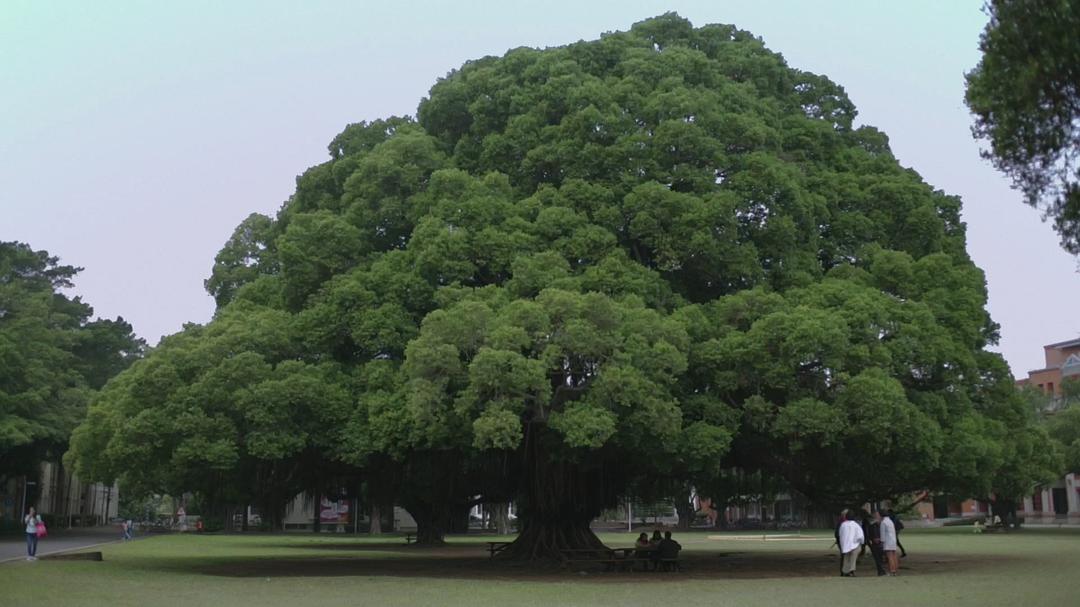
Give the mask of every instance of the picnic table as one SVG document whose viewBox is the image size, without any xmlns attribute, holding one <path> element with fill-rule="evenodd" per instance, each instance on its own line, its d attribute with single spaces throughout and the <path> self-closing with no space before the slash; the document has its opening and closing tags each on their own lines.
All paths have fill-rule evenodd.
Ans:
<svg viewBox="0 0 1080 607">
<path fill-rule="evenodd" d="M 573 563 L 601 563 L 605 565 L 607 570 L 612 570 L 617 566 L 620 560 L 615 555 L 615 551 L 607 548 L 590 548 L 588 549 L 563 549 L 559 550 L 563 566 L 568 567 Z"/>
<path fill-rule="evenodd" d="M 648 570 L 649 564 L 654 563 L 657 569 L 682 571 L 677 559 L 656 559 L 656 548 L 642 548 L 632 547 L 628 548 L 565 549 L 560 551 L 563 561 L 563 566 L 567 567 L 575 563 L 597 563 L 605 565 L 605 570 L 609 571 L 618 570 L 623 571 L 634 570 L 634 564 L 642 563 L 642 570 Z"/>
<path fill-rule="evenodd" d="M 632 571 L 634 563 L 642 563 L 642 570 L 647 570 L 649 564 L 654 562 L 654 558 L 656 554 L 656 548 L 641 548 L 634 547 L 630 548 L 615 548 L 613 550 L 624 571 L 629 567 Z"/>
</svg>

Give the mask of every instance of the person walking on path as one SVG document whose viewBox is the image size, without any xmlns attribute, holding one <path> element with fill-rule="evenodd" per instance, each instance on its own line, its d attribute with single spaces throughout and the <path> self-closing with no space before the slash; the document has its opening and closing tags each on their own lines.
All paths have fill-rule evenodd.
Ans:
<svg viewBox="0 0 1080 607">
<path fill-rule="evenodd" d="M 896 576 L 899 567 L 898 563 L 897 550 L 898 544 L 897 537 L 897 533 L 895 525 L 890 517 L 883 517 L 880 524 L 882 549 L 886 557 L 889 576 Z"/>
<path fill-rule="evenodd" d="M 841 576 L 854 578 L 859 549 L 866 540 L 861 527 L 853 515 L 849 513 L 846 520 L 841 524 L 838 530 L 838 538 L 840 549 L 843 555 Z"/>
<path fill-rule="evenodd" d="M 37 561 L 36 553 L 38 542 L 38 526 L 43 524 L 41 517 L 36 512 L 35 508 L 31 506 L 28 513 L 24 518 L 27 546 L 27 561 Z"/>
<path fill-rule="evenodd" d="M 878 576 L 883 576 L 887 574 L 884 565 L 884 554 L 881 536 L 881 525 L 882 517 L 880 511 L 876 511 L 873 516 L 867 527 L 867 539 L 875 564 Z"/>
</svg>

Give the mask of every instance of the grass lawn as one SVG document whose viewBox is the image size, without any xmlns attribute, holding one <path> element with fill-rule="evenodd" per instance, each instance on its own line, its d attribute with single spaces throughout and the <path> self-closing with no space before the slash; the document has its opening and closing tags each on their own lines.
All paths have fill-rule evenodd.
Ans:
<svg viewBox="0 0 1080 607">
<path fill-rule="evenodd" d="M 828 533 L 802 534 L 816 539 L 761 539 L 761 535 L 689 533 L 676 535 L 683 545 L 684 573 L 576 571 L 489 562 L 483 543 L 491 537 L 452 538 L 448 547 L 431 549 L 405 545 L 401 538 L 370 539 L 323 535 L 172 535 L 101 547 L 104 562 L 56 561 L 0 563 L 0 605 L 185 605 L 325 606 L 330 605 L 515 605 L 721 606 L 732 605 L 810 606 L 815 605 L 1011 605 L 1020 607 L 1077 605 L 1080 597 L 1080 532 L 1028 529 L 1017 533 L 974 535 L 969 528 L 904 531 L 902 539 L 911 555 L 902 561 L 901 577 L 876 578 L 869 553 L 859 563 L 860 578 L 839 578 L 836 553 Z M 603 534 L 608 546 L 630 546 L 635 535 Z"/>
</svg>

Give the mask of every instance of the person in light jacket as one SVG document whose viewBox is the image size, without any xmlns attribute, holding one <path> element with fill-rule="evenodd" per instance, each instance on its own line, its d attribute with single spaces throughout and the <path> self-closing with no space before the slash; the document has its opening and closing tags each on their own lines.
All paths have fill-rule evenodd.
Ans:
<svg viewBox="0 0 1080 607">
<path fill-rule="evenodd" d="M 27 547 L 27 561 L 37 561 L 36 552 L 38 544 L 37 525 L 42 523 L 42 519 L 36 512 L 35 508 L 32 505 L 24 519 Z"/>
<path fill-rule="evenodd" d="M 896 514 L 894 510 L 890 509 L 887 514 L 888 518 L 893 522 L 896 531 L 897 541 L 897 546 L 900 553 L 900 558 L 903 558 L 907 556 L 906 551 L 899 536 L 905 527 L 903 522 Z"/>
<path fill-rule="evenodd" d="M 846 519 L 840 526 L 838 530 L 838 541 L 843 557 L 843 562 L 841 575 L 845 577 L 854 577 L 859 550 L 866 539 L 861 526 L 856 520 L 854 514 L 848 513 Z"/>
<path fill-rule="evenodd" d="M 898 567 L 897 544 L 897 532 L 895 524 L 890 517 L 887 516 L 882 518 L 880 525 L 881 544 L 887 561 L 887 566 L 889 575 L 893 576 L 897 575 Z"/>
</svg>

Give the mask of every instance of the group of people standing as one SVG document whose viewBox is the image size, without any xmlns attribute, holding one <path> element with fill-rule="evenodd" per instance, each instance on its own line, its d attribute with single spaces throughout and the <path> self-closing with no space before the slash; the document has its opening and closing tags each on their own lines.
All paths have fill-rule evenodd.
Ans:
<svg viewBox="0 0 1080 607">
<path fill-rule="evenodd" d="M 894 576 L 898 574 L 900 556 L 906 556 L 906 552 L 899 540 L 899 532 L 903 529 L 903 525 L 891 510 L 884 517 L 880 511 L 876 511 L 872 514 L 864 510 L 860 521 L 855 512 L 844 509 L 841 513 L 835 532 L 836 541 L 841 553 L 841 577 L 854 577 L 858 558 L 869 547 L 874 560 L 878 576 L 890 575 Z"/>
</svg>

